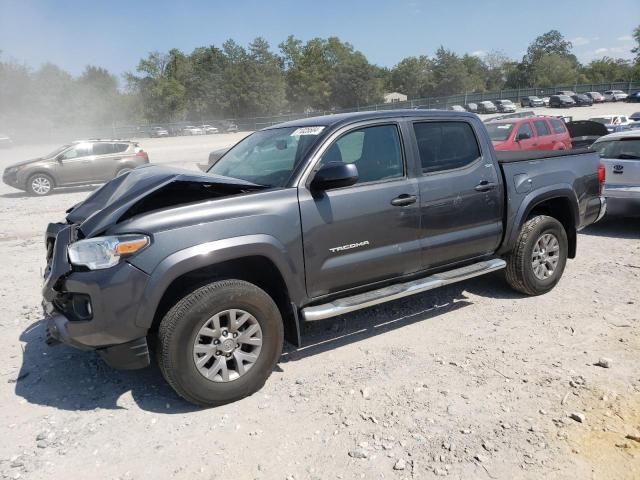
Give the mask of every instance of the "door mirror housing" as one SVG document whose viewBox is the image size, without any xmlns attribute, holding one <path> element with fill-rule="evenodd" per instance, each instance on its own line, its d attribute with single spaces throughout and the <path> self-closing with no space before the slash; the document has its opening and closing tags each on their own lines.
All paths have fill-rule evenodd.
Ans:
<svg viewBox="0 0 640 480">
<path fill-rule="evenodd" d="M 530 135 L 526 133 L 522 132 L 524 133 L 519 133 L 516 140 L 518 141 L 530 139 Z"/>
<path fill-rule="evenodd" d="M 321 167 L 316 173 L 310 185 L 312 191 L 322 191 L 349 186 L 354 185 L 358 180 L 358 174 L 357 167 L 353 164 L 338 162 L 329 162 Z"/>
</svg>

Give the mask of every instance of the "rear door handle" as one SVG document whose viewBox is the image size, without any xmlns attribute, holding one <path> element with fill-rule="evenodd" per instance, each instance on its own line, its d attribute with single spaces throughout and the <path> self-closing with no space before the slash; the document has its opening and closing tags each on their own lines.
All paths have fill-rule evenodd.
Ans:
<svg viewBox="0 0 640 480">
<path fill-rule="evenodd" d="M 397 197 L 391 200 L 391 205 L 396 206 L 406 206 L 415 203 L 417 200 L 417 196 L 415 195 L 406 194 L 402 194 Z"/>
<path fill-rule="evenodd" d="M 485 180 L 482 181 L 482 182 L 474 187 L 475 190 L 479 192 L 486 192 L 494 189 L 498 186 L 497 185 L 496 183 L 492 183 Z"/>
</svg>

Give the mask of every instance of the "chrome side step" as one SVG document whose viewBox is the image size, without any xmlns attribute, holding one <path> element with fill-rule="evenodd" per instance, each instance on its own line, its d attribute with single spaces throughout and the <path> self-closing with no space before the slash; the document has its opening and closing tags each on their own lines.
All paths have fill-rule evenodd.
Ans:
<svg viewBox="0 0 640 480">
<path fill-rule="evenodd" d="M 301 315 L 305 321 L 316 321 L 344 314 L 390 301 L 437 288 L 505 268 L 507 263 L 501 259 L 492 259 L 432 275 L 424 278 L 400 284 L 395 284 L 375 290 L 334 300 L 328 303 L 304 308 Z"/>
</svg>

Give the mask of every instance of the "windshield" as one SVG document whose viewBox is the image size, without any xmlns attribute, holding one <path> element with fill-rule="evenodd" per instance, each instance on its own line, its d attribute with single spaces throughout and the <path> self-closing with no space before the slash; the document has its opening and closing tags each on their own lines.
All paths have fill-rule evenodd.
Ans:
<svg viewBox="0 0 640 480">
<path fill-rule="evenodd" d="M 497 141 L 499 142 L 506 141 L 513 129 L 514 125 L 513 123 L 498 123 L 492 124 L 488 123 L 490 124 L 486 124 L 486 128 L 492 141 L 496 142 Z"/>
<path fill-rule="evenodd" d="M 44 156 L 43 158 L 50 158 L 54 157 L 58 155 L 70 147 L 72 145 L 63 145 L 52 152 Z"/>
<path fill-rule="evenodd" d="M 209 173 L 230 177 L 243 180 L 261 185 L 282 187 L 287 184 L 293 172 L 313 144 L 324 127 L 288 127 L 259 131 L 247 137 L 236 145 L 208 170 Z"/>
<path fill-rule="evenodd" d="M 594 143 L 593 148 L 601 155 L 599 157 L 615 159 L 640 159 L 640 138 L 635 138 L 631 139 L 605 141 Z"/>
</svg>

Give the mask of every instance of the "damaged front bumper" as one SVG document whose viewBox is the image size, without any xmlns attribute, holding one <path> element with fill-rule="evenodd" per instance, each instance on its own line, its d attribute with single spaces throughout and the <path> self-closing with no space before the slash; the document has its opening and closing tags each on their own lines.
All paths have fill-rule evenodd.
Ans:
<svg viewBox="0 0 640 480">
<path fill-rule="evenodd" d="M 134 321 L 149 276 L 126 262 L 105 270 L 87 271 L 74 270 L 68 261 L 67 246 L 76 239 L 76 226 L 63 224 L 50 224 L 46 232 L 47 266 L 42 294 L 44 315 L 47 326 L 47 344 L 63 343 L 82 350 L 96 350 L 111 367 L 125 369 L 142 368 L 150 364 L 145 329 L 136 326 Z"/>
</svg>

